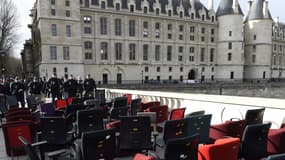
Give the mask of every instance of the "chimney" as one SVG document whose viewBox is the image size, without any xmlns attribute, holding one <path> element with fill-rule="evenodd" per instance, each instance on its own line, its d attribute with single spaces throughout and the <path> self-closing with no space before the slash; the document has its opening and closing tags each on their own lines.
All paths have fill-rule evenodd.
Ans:
<svg viewBox="0 0 285 160">
<path fill-rule="evenodd" d="M 234 13 L 238 13 L 239 8 L 238 7 L 238 0 L 233 0 L 232 8 L 233 8 Z"/>
<path fill-rule="evenodd" d="M 269 16 L 268 11 L 269 13 L 268 8 L 268 1 L 266 0 L 264 0 L 263 5 L 263 12 L 264 18 L 269 18 Z"/>
<path fill-rule="evenodd" d="M 248 0 L 248 12 L 251 8 L 252 4 L 252 0 Z"/>
<path fill-rule="evenodd" d="M 208 3 L 208 9 L 210 10 L 214 10 L 214 0 L 209 0 Z"/>
</svg>

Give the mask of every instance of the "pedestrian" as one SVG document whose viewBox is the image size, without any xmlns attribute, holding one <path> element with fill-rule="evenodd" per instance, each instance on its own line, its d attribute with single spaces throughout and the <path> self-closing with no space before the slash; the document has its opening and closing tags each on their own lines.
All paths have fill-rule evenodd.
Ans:
<svg viewBox="0 0 285 160">
<path fill-rule="evenodd" d="M 55 98 L 60 99 L 61 99 L 61 95 L 60 91 L 62 86 L 61 80 L 60 79 L 56 77 L 56 74 L 52 74 L 54 75 L 48 80 L 48 84 L 51 94 L 52 98 L 52 102 L 56 101 L 55 100 Z"/>
<path fill-rule="evenodd" d="M 84 81 L 84 87 L 85 93 L 84 97 L 86 98 L 93 97 L 94 99 L 94 90 L 96 90 L 96 83 L 94 79 L 92 78 L 91 77 L 89 73 Z"/>
<path fill-rule="evenodd" d="M 13 81 L 11 84 L 11 91 L 12 95 L 16 96 L 17 101 L 20 102 L 22 108 L 26 107 L 25 106 L 24 90 L 25 90 L 24 84 L 22 83 L 18 77 L 15 77 L 14 83 Z"/>
</svg>

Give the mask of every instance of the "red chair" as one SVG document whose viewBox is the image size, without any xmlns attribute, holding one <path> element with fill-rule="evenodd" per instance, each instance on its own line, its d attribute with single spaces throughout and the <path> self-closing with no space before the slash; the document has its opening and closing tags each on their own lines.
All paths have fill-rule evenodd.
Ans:
<svg viewBox="0 0 285 160">
<path fill-rule="evenodd" d="M 68 97 L 67 100 L 67 104 L 70 105 L 72 104 L 73 100 L 73 98 L 72 97 Z"/>
<path fill-rule="evenodd" d="M 15 121 L 11 122 L 8 122 L 2 125 L 3 132 L 5 140 L 6 152 L 8 156 L 12 156 L 21 155 L 25 154 L 25 150 L 21 142 L 18 138 L 20 136 L 24 137 L 28 142 L 32 142 L 32 136 L 33 138 L 32 129 L 32 125 L 31 121 Z"/>
<path fill-rule="evenodd" d="M 176 108 L 178 109 L 173 109 L 170 113 L 169 120 L 177 120 L 185 118 L 184 117 L 184 115 L 186 108 Z"/>
<path fill-rule="evenodd" d="M 30 112 L 29 108 L 13 108 L 9 109 L 5 114 L 5 117 L 13 116 L 20 115 L 31 115 L 31 110 Z"/>
<path fill-rule="evenodd" d="M 269 154 L 276 154 L 285 153 L 285 128 L 280 128 L 282 129 L 273 129 L 269 130 L 268 137 L 268 141 L 267 150 Z"/>
<path fill-rule="evenodd" d="M 154 101 L 152 102 L 142 103 L 142 110 L 145 110 L 151 107 L 155 107 L 160 106 L 160 102 L 158 101 Z"/>
<path fill-rule="evenodd" d="M 127 101 L 128 105 L 130 105 L 132 100 L 132 94 L 124 94 L 123 96 L 127 97 Z"/>
<path fill-rule="evenodd" d="M 162 106 L 151 107 L 143 111 L 148 112 L 155 112 L 156 114 L 156 124 L 162 123 L 166 121 L 167 119 L 168 121 L 168 106 L 166 105 L 160 105 Z M 158 132 L 162 132 L 163 128 L 161 125 L 157 125 L 156 129 Z"/>
<path fill-rule="evenodd" d="M 214 142 L 216 143 L 212 144 L 211 144 L 199 146 L 199 151 L 198 160 L 238 160 L 239 147 L 240 143 L 240 139 L 238 138 L 227 138 L 223 139 L 220 139 Z"/>
<path fill-rule="evenodd" d="M 216 140 L 223 138 L 228 136 L 233 137 L 241 138 L 244 130 L 246 126 L 246 120 L 233 121 L 229 120 L 221 124 L 216 125 L 212 125 L 210 129 L 210 139 L 215 141 Z"/>
<path fill-rule="evenodd" d="M 156 160 L 156 158 L 152 156 L 147 156 L 143 154 L 138 153 L 134 156 L 133 160 Z"/>
<path fill-rule="evenodd" d="M 64 99 L 59 99 L 55 101 L 56 110 L 57 109 L 62 109 L 66 108 L 67 104 L 67 101 Z"/>
</svg>

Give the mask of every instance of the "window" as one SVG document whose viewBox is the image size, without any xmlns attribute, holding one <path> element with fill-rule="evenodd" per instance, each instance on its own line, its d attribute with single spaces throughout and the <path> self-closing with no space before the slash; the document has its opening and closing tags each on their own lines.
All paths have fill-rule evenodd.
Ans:
<svg viewBox="0 0 285 160">
<path fill-rule="evenodd" d="M 157 39 L 160 38 L 160 33 L 161 32 L 157 31 L 155 32 L 155 36 Z"/>
<path fill-rule="evenodd" d="M 148 29 L 148 22 L 146 21 L 143 22 L 143 27 L 144 29 Z"/>
<path fill-rule="evenodd" d="M 194 53 L 195 51 L 195 47 L 190 47 L 189 49 L 189 53 Z"/>
<path fill-rule="evenodd" d="M 189 60 L 190 62 L 194 62 L 194 55 L 190 55 L 192 56 L 189 56 Z"/>
<path fill-rule="evenodd" d="M 194 19 L 194 13 L 191 13 L 191 19 Z"/>
<path fill-rule="evenodd" d="M 57 50 L 56 46 L 50 46 L 50 59 L 53 60 L 57 60 Z"/>
<path fill-rule="evenodd" d="M 51 5 L 55 5 L 55 0 L 51 0 Z"/>
<path fill-rule="evenodd" d="M 253 45 L 252 48 L 252 52 L 256 52 L 256 45 Z"/>
<path fill-rule="evenodd" d="M 69 47 L 63 47 L 63 59 L 65 60 L 69 60 L 70 58 L 70 51 Z"/>
<path fill-rule="evenodd" d="M 91 27 L 84 27 L 84 33 L 87 34 L 91 34 Z"/>
<path fill-rule="evenodd" d="M 193 26 L 190 27 L 190 32 L 193 33 L 195 32 L 195 27 Z"/>
<path fill-rule="evenodd" d="M 156 71 L 159 72 L 160 72 L 160 67 L 157 67 Z"/>
<path fill-rule="evenodd" d="M 160 76 L 157 76 L 157 81 L 160 81 Z"/>
<path fill-rule="evenodd" d="M 205 15 L 202 15 L 202 21 L 206 20 L 205 19 Z"/>
<path fill-rule="evenodd" d="M 146 15 L 147 12 L 147 7 L 143 7 L 145 8 L 143 10 Z"/>
<path fill-rule="evenodd" d="M 211 75 L 211 80 L 214 81 L 214 75 Z"/>
<path fill-rule="evenodd" d="M 178 56 L 178 61 L 181 62 L 183 60 L 183 56 L 181 55 Z"/>
<path fill-rule="evenodd" d="M 70 10 L 66 10 L 66 17 L 71 17 L 71 15 Z"/>
<path fill-rule="evenodd" d="M 129 23 L 129 35 L 130 37 L 134 37 L 135 35 L 135 20 L 130 20 Z"/>
<path fill-rule="evenodd" d="M 85 52 L 85 59 L 88 60 L 92 59 L 92 53 L 90 52 Z"/>
<path fill-rule="evenodd" d="M 146 66 L 144 70 L 146 72 L 150 71 L 148 70 L 150 69 Z"/>
<path fill-rule="evenodd" d="M 91 4 L 94 5 L 98 4 L 97 1 L 98 0 L 91 0 Z"/>
<path fill-rule="evenodd" d="M 101 8 L 104 9 L 106 8 L 106 5 L 104 1 L 101 1 Z"/>
<path fill-rule="evenodd" d="M 180 82 L 183 82 L 183 76 L 181 74 L 180 78 Z"/>
<path fill-rule="evenodd" d="M 184 28 L 184 26 L 183 25 L 179 25 L 179 31 L 182 32 L 183 32 Z"/>
<path fill-rule="evenodd" d="M 130 12 L 134 12 L 134 5 L 131 5 L 130 8 Z"/>
<path fill-rule="evenodd" d="M 211 29 L 211 34 L 214 35 L 215 31 L 215 29 Z"/>
<path fill-rule="evenodd" d="M 120 4 L 118 3 L 117 2 L 115 6 L 116 10 L 120 10 Z"/>
<path fill-rule="evenodd" d="M 230 72 L 230 79 L 234 79 L 234 72 Z"/>
<path fill-rule="evenodd" d="M 172 46 L 167 46 L 167 61 L 171 61 L 172 59 Z"/>
<path fill-rule="evenodd" d="M 181 33 L 179 36 L 179 40 L 183 40 L 183 35 Z"/>
<path fill-rule="evenodd" d="M 149 80 L 149 76 L 145 76 L 145 81 L 148 81 Z"/>
<path fill-rule="evenodd" d="M 171 16 L 172 15 L 171 10 L 168 10 L 168 16 Z"/>
<path fill-rule="evenodd" d="M 89 7 L 89 0 L 84 0 L 84 5 L 85 7 Z"/>
<path fill-rule="evenodd" d="M 57 25 L 56 24 L 52 24 L 51 27 L 52 36 L 57 36 Z"/>
<path fill-rule="evenodd" d="M 156 15 L 158 16 L 160 12 L 158 7 L 157 9 L 156 7 Z"/>
<path fill-rule="evenodd" d="M 168 39 L 172 39 L 172 34 L 170 33 L 168 33 L 168 37 L 167 35 Z"/>
<path fill-rule="evenodd" d="M 263 79 L 267 78 L 266 77 L 266 72 L 264 70 L 263 75 Z"/>
<path fill-rule="evenodd" d="M 122 60 L 122 43 L 115 43 L 115 56 L 116 60 Z"/>
<path fill-rule="evenodd" d="M 68 68 L 66 67 L 64 67 L 64 77 L 67 78 L 68 78 Z"/>
<path fill-rule="evenodd" d="M 160 45 L 156 45 L 155 48 L 155 59 L 156 61 L 160 61 Z"/>
<path fill-rule="evenodd" d="M 56 10 L 55 9 L 51 9 L 51 15 L 54 16 L 56 15 Z"/>
<path fill-rule="evenodd" d="M 147 31 L 143 31 L 143 37 L 146 38 L 148 37 L 148 32 Z"/>
<path fill-rule="evenodd" d="M 68 0 L 65 1 L 65 6 L 69 7 L 70 5 L 70 1 Z"/>
<path fill-rule="evenodd" d="M 252 63 L 254 64 L 256 61 L 256 55 L 254 53 L 252 56 Z"/>
<path fill-rule="evenodd" d="M 83 18 L 83 22 L 87 24 L 90 24 L 91 22 L 91 16 L 84 16 Z"/>
<path fill-rule="evenodd" d="M 180 67 L 180 72 L 183 72 L 183 67 Z"/>
<path fill-rule="evenodd" d="M 205 41 L 205 37 L 203 35 L 201 38 L 201 42 L 204 42 Z"/>
<path fill-rule="evenodd" d="M 200 61 L 203 62 L 205 61 L 205 48 L 201 48 L 200 55 Z"/>
<path fill-rule="evenodd" d="M 179 13 L 179 17 L 182 18 L 183 18 L 183 12 L 181 10 Z"/>
<path fill-rule="evenodd" d="M 122 34 L 121 25 L 121 19 L 115 19 L 115 34 L 116 36 L 120 36 Z"/>
<path fill-rule="evenodd" d="M 212 48 L 210 50 L 210 62 L 214 62 L 214 54 L 215 50 L 216 49 Z"/>
<path fill-rule="evenodd" d="M 100 20 L 100 33 L 103 35 L 107 35 L 107 18 L 105 17 L 101 17 Z"/>
<path fill-rule="evenodd" d="M 213 73 L 215 69 L 214 68 L 213 66 L 211 69 L 211 70 Z"/>
<path fill-rule="evenodd" d="M 204 34 L 205 32 L 205 28 L 203 26 L 201 29 L 201 33 Z"/>
<path fill-rule="evenodd" d="M 108 60 L 108 43 L 106 42 L 101 42 L 100 47 L 101 60 Z"/>
<path fill-rule="evenodd" d="M 168 24 L 168 31 L 171 31 L 172 29 L 172 24 Z"/>
<path fill-rule="evenodd" d="M 158 30 L 160 29 L 160 23 L 156 22 L 158 23 L 155 23 L 155 29 Z"/>
<path fill-rule="evenodd" d="M 57 74 L 57 70 L 54 66 L 53 70 L 53 74 L 56 75 Z"/>
<path fill-rule="evenodd" d="M 254 35 L 253 38 L 253 40 L 256 40 L 256 35 Z"/>
<path fill-rule="evenodd" d="M 190 35 L 190 41 L 195 41 L 195 36 L 194 35 Z"/>
<path fill-rule="evenodd" d="M 231 38 L 232 34 L 232 31 L 229 31 L 229 35 Z"/>
<path fill-rule="evenodd" d="M 231 61 L 232 59 L 232 53 L 228 53 L 228 61 Z"/>
<path fill-rule="evenodd" d="M 169 80 L 172 80 L 172 76 L 169 76 Z"/>
<path fill-rule="evenodd" d="M 211 37 L 211 42 L 214 43 L 214 37 Z"/>
<path fill-rule="evenodd" d="M 129 45 L 129 60 L 132 60 L 130 61 L 137 59 L 135 58 L 136 50 L 135 49 L 136 45 L 132 43 L 130 44 Z"/>
<path fill-rule="evenodd" d="M 229 42 L 228 45 L 228 49 L 231 50 L 232 48 L 232 42 Z"/>
<path fill-rule="evenodd" d="M 84 44 L 84 48 L 87 49 L 92 49 L 92 42 L 90 41 L 85 41 Z"/>
<path fill-rule="evenodd" d="M 211 18 L 212 23 L 213 22 L 215 21 L 215 17 L 213 15 Z"/>
<path fill-rule="evenodd" d="M 66 25 L 66 37 L 71 37 L 71 26 L 70 25 Z"/>
<path fill-rule="evenodd" d="M 180 52 L 178 53 L 183 53 L 184 47 L 183 46 L 179 46 L 178 51 Z"/>
<path fill-rule="evenodd" d="M 146 44 L 144 44 L 143 47 L 143 60 L 146 61 L 148 60 L 148 54 L 149 46 Z"/>
<path fill-rule="evenodd" d="M 172 72 L 172 67 L 169 67 L 168 70 L 170 72 Z"/>
</svg>

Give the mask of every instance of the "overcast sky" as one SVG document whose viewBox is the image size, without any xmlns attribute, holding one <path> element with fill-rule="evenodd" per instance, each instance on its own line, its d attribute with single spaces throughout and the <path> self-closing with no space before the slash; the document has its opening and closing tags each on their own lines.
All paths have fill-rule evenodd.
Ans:
<svg viewBox="0 0 285 160">
<path fill-rule="evenodd" d="M 36 0 L 12 0 L 16 5 L 18 9 L 18 15 L 20 23 L 21 28 L 19 30 L 20 37 L 19 41 L 20 41 L 19 45 L 16 46 L 15 50 L 16 56 L 20 57 L 20 52 L 23 47 L 25 40 L 30 38 L 30 32 L 27 26 L 27 25 L 31 23 L 31 20 L 29 16 L 30 12 L 30 8 L 31 10 L 35 1 Z M 285 12 L 283 8 L 282 10 L 282 6 L 284 9 L 285 4 L 285 1 L 283 0 L 269 0 L 269 6 L 272 16 L 275 17 L 279 16 L 281 21 L 285 22 Z M 247 11 L 247 0 L 239 0 L 239 2 L 245 15 L 246 15 Z M 202 3 L 207 7 L 208 7 L 208 0 L 201 0 Z M 214 0 L 215 4 L 215 8 L 217 8 L 219 1 L 220 0 Z M 73 1 L 77 1 L 75 0 L 70 0 Z"/>
</svg>

